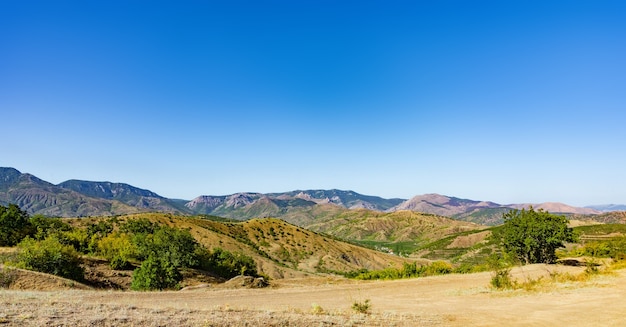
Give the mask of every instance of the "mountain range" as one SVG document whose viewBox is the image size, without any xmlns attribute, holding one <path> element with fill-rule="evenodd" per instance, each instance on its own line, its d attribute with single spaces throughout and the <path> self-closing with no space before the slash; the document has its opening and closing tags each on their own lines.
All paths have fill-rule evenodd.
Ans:
<svg viewBox="0 0 626 327">
<path fill-rule="evenodd" d="M 336 216 L 346 211 L 359 209 L 380 212 L 410 211 L 428 213 L 481 224 L 494 225 L 501 222 L 502 213 L 514 208 L 519 209 L 527 207 L 532 204 L 513 204 L 503 205 L 488 201 L 477 201 L 436 194 L 419 195 L 409 199 L 387 199 L 380 197 L 360 194 L 353 191 L 335 190 L 298 190 L 281 193 L 240 193 L 219 196 L 207 195 L 199 196 L 189 201 L 165 198 L 153 192 L 122 183 L 69 180 L 56 185 L 40 179 L 30 174 L 22 173 L 14 168 L 0 168 L 0 204 L 15 203 L 31 214 L 66 217 L 104 216 L 144 212 L 161 212 L 188 215 L 212 215 L 241 220 L 246 220 L 258 217 L 274 217 L 283 218 L 294 223 L 311 223 L 320 217 Z M 555 213 L 585 215 L 598 214 L 610 208 L 621 210 L 626 207 L 618 205 L 579 208 L 560 203 L 548 203 L 533 204 L 533 208 L 539 208 Z"/>
</svg>

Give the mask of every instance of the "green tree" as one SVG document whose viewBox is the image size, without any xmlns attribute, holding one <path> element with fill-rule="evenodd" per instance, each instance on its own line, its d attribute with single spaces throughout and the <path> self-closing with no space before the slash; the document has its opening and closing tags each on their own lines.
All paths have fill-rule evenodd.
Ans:
<svg viewBox="0 0 626 327">
<path fill-rule="evenodd" d="M 35 232 L 34 237 L 37 240 L 41 240 L 45 239 L 49 235 L 54 233 L 65 232 L 69 231 L 72 229 L 70 225 L 64 222 L 59 218 L 52 218 L 37 214 L 30 218 L 30 222 L 32 225 Z"/>
<path fill-rule="evenodd" d="M 164 259 L 169 261 L 176 267 L 191 267 L 197 265 L 196 249 L 199 245 L 189 231 L 165 226 L 161 226 L 152 234 L 136 234 L 133 238 L 133 242 L 137 247 L 139 259 L 145 259 L 152 256 Z"/>
<path fill-rule="evenodd" d="M 526 264 L 535 263 L 551 263 L 555 262 L 557 258 L 555 253 L 557 248 L 564 247 L 564 242 L 572 242 L 577 239 L 572 229 L 567 227 L 568 219 L 563 216 L 551 214 L 541 209 L 536 211 L 531 206 L 529 209 L 513 210 L 503 214 L 504 223 L 499 232 L 500 241 L 505 251 L 509 253 L 522 262 Z"/>
<path fill-rule="evenodd" d="M 140 291 L 155 290 L 159 290 L 175 288 L 182 279 L 182 275 L 172 263 L 165 259 L 151 256 L 142 262 L 141 266 L 134 271 L 132 276 L 131 289 Z"/>
<path fill-rule="evenodd" d="M 24 211 L 22 211 L 16 204 L 9 204 L 8 207 L 0 205 L 0 246 L 14 246 L 20 242 L 25 237 L 34 233 L 33 227 L 29 219 L 29 215 Z"/>
</svg>

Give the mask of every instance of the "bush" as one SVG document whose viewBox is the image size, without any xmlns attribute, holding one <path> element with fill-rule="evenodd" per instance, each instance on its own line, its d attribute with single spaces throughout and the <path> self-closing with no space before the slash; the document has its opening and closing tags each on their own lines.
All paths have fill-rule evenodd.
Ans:
<svg viewBox="0 0 626 327">
<path fill-rule="evenodd" d="M 9 204 L 9 206 L 7 207 L 0 205 L 0 246 L 14 246 L 27 236 L 34 234 L 34 229 L 30 221 L 27 213 L 14 204 Z"/>
<path fill-rule="evenodd" d="M 34 237 L 37 240 L 43 240 L 48 236 L 52 234 L 62 232 L 66 232 L 72 230 L 71 226 L 63 221 L 59 218 L 52 218 L 46 217 L 42 215 L 35 215 L 29 219 L 32 225 L 35 232 Z"/>
<path fill-rule="evenodd" d="M 137 255 L 139 259 L 145 259 L 151 256 L 162 258 L 170 262 L 176 267 L 191 267 L 197 265 L 198 261 L 196 255 L 198 244 L 189 231 L 163 226 L 155 230 L 154 234 L 136 234 L 133 238 L 133 242 L 136 246 L 138 251 Z"/>
<path fill-rule="evenodd" d="M 129 261 L 128 259 L 122 256 L 119 255 L 114 257 L 110 260 L 109 265 L 112 269 L 117 270 L 127 270 L 132 268 L 133 266 Z"/>
<path fill-rule="evenodd" d="M 578 248 L 572 251 L 571 255 L 584 256 L 588 256 L 602 258 L 611 258 L 617 260 L 621 260 L 626 258 L 626 237 L 622 236 L 607 240 L 597 241 L 593 241 L 589 242 Z"/>
<path fill-rule="evenodd" d="M 132 242 L 131 237 L 127 234 L 112 233 L 98 241 L 97 250 L 98 248 L 98 254 L 110 261 L 111 268 L 116 269 L 125 269 L 130 267 L 130 260 L 137 257 L 137 248 Z"/>
<path fill-rule="evenodd" d="M 453 271 L 453 267 L 448 263 L 444 261 L 436 261 L 434 262 L 433 262 L 429 265 L 427 265 L 425 271 L 423 275 L 429 276 L 436 275 L 449 274 Z"/>
<path fill-rule="evenodd" d="M 5 268 L 0 268 L 0 288 L 9 288 L 13 282 L 14 282 L 17 277 L 17 275 L 13 269 L 4 267 Z"/>
<path fill-rule="evenodd" d="M 367 299 L 362 302 L 358 301 L 353 302 L 352 307 L 353 310 L 357 313 L 365 314 L 369 314 L 370 312 L 371 306 L 370 301 L 371 300 Z"/>
<path fill-rule="evenodd" d="M 61 244 L 57 238 L 53 237 L 49 237 L 41 241 L 36 241 L 28 237 L 18 244 L 19 250 L 16 265 L 17 267 L 55 275 L 62 277 L 80 281 L 84 279 L 84 271 L 80 264 L 80 257 L 76 250 L 71 246 Z"/>
<path fill-rule="evenodd" d="M 494 271 L 493 275 L 491 279 L 490 283 L 492 287 L 499 290 L 504 289 L 511 289 L 514 287 L 514 283 L 511 278 L 510 274 L 511 268 L 502 268 Z"/>
<path fill-rule="evenodd" d="M 368 271 L 364 269 L 346 273 L 344 274 L 346 277 L 364 280 L 391 279 L 413 278 L 437 275 L 448 274 L 453 272 L 453 267 L 448 263 L 444 261 L 435 261 L 428 265 L 418 266 L 417 263 L 403 263 L 403 267 L 399 269 L 391 267 L 381 270 Z"/>
<path fill-rule="evenodd" d="M 73 229 L 69 231 L 56 233 L 55 236 L 61 244 L 73 246 L 75 250 L 81 253 L 88 253 L 89 249 L 90 237 L 85 230 L 79 229 Z"/>
<path fill-rule="evenodd" d="M 140 291 L 159 290 L 175 288 L 182 279 L 182 275 L 174 265 L 170 261 L 151 256 L 142 262 L 141 266 L 134 271 L 132 276 L 131 289 Z"/>
<path fill-rule="evenodd" d="M 130 219 L 120 226 L 120 231 L 130 234 L 152 234 L 158 229 L 158 224 L 152 222 L 146 218 L 141 218 L 137 219 Z"/>
<path fill-rule="evenodd" d="M 233 253 L 216 247 L 212 252 L 204 248 L 199 248 L 197 252 L 199 260 L 198 268 L 212 272 L 223 278 L 231 278 L 240 275 L 258 276 L 256 264 L 252 258 L 242 253 Z"/>
</svg>

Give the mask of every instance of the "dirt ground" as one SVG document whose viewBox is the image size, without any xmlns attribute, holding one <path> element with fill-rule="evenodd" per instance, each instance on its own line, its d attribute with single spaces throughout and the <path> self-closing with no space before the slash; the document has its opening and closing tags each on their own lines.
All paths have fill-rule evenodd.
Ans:
<svg viewBox="0 0 626 327">
<path fill-rule="evenodd" d="M 69 290 L 47 292 L 0 290 L 0 326 L 118 326 L 358 326 L 621 326 L 626 324 L 626 271 L 618 270 L 611 275 L 602 275 L 585 282 L 573 282 L 558 284 L 552 288 L 539 291 L 494 291 L 489 288 L 490 272 L 462 275 L 451 275 L 392 281 L 351 281 L 330 277 L 274 281 L 273 286 L 263 289 L 230 289 L 212 286 L 177 292 L 144 292 Z M 520 280 L 548 275 L 552 271 L 575 273 L 582 272 L 583 267 L 533 265 L 514 269 L 514 276 Z M 371 302 L 371 315 L 355 314 L 351 308 L 352 303 L 367 300 Z M 312 314 L 314 308 L 318 314 Z"/>
</svg>

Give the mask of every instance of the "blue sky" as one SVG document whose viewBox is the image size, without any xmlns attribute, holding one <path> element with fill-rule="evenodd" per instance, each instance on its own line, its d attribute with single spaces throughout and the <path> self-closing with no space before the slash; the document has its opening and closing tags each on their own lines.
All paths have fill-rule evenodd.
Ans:
<svg viewBox="0 0 626 327">
<path fill-rule="evenodd" d="M 0 108 L 2 127 L 0 166 L 13 167 L 56 184 L 68 179 L 125 182 L 169 197 L 189 199 L 204 194 L 219 195 L 243 191 L 270 192 L 322 188 L 348 189 L 371 195 L 408 198 L 422 193 L 437 193 L 471 199 L 507 203 L 556 201 L 576 205 L 626 203 L 626 3 L 619 1 L 147 1 L 9 1 L 0 1 Z"/>
</svg>

